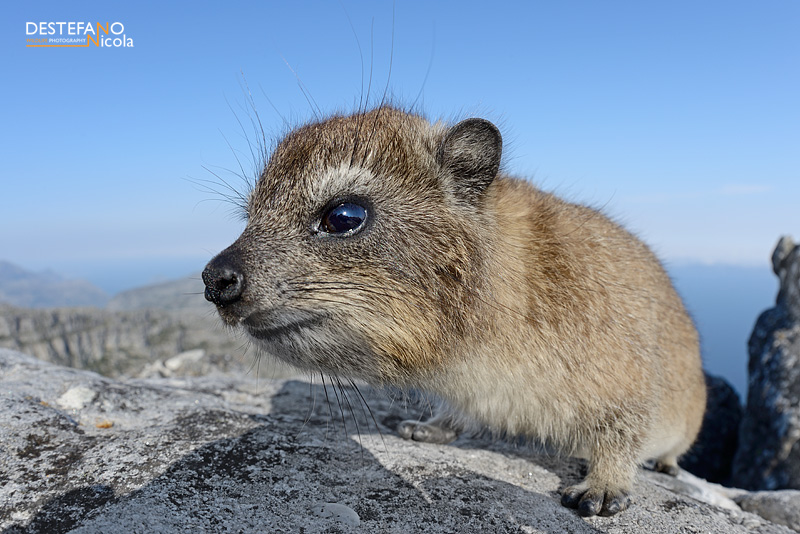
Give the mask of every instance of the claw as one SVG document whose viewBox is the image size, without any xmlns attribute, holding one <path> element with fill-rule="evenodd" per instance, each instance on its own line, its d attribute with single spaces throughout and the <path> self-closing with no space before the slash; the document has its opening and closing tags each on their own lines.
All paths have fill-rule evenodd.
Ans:
<svg viewBox="0 0 800 534">
<path fill-rule="evenodd" d="M 564 490 L 562 494 L 561 500 L 561 504 L 566 507 L 571 508 L 577 508 L 581 497 L 586 490 L 580 490 L 577 486 L 573 486 Z"/>
<path fill-rule="evenodd" d="M 586 492 L 581 498 L 578 505 L 578 513 L 583 517 L 591 517 L 599 514 L 603 509 L 604 495 L 601 493 L 597 493 L 590 490 Z"/>
<path fill-rule="evenodd" d="M 597 515 L 608 516 L 614 515 L 626 509 L 630 504 L 630 498 L 627 492 L 622 491 L 598 490 L 594 490 L 582 484 L 566 488 L 562 494 L 561 502 L 563 506 L 570 508 L 577 509 L 580 516 L 589 517 Z"/>
</svg>

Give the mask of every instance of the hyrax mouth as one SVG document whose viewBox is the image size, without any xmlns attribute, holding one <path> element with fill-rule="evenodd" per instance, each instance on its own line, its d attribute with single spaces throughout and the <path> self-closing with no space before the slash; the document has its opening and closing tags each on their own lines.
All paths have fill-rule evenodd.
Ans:
<svg viewBox="0 0 800 534">
<path fill-rule="evenodd" d="M 300 336 L 309 330 L 321 327 L 324 322 L 324 317 L 318 313 L 304 312 L 297 310 L 271 309 L 265 310 L 259 309 L 250 302 L 246 295 L 248 278 L 237 254 L 232 251 L 224 251 L 207 265 L 202 275 L 206 287 L 205 298 L 216 305 L 219 315 L 227 325 L 234 327 L 242 327 L 246 333 L 257 340 L 275 342 Z"/>
<path fill-rule="evenodd" d="M 314 315 L 303 317 L 277 317 L 273 314 L 269 313 L 255 312 L 242 321 L 241 324 L 249 335 L 256 339 L 264 341 L 279 341 L 286 338 L 301 335 L 304 330 L 317 328 L 323 325 L 324 317 Z"/>
</svg>

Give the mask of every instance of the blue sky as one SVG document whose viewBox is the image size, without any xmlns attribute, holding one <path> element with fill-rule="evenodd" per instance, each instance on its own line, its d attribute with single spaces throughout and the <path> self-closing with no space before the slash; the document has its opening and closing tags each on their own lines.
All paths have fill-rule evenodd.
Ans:
<svg viewBox="0 0 800 534">
<path fill-rule="evenodd" d="M 292 68 L 323 113 L 355 108 L 372 71 L 371 100 L 379 100 L 385 86 L 401 105 L 418 101 L 430 118 L 486 117 L 500 125 L 506 144 L 505 169 L 578 201 L 600 206 L 644 238 L 669 263 L 695 262 L 766 266 L 773 247 L 781 233 L 800 237 L 800 5 L 797 1 L 615 2 L 448 2 L 402 1 L 392 1 L 305 2 L 15 2 L 5 6 L 2 25 L 3 82 L 0 86 L 3 157 L 0 162 L 3 198 L 0 213 L 0 258 L 34 269 L 49 268 L 120 289 L 124 272 L 131 285 L 200 271 L 206 259 L 233 241 L 244 225 L 225 205 L 190 181 L 213 179 L 208 167 L 227 179 L 238 179 L 222 169 L 237 169 L 237 154 L 249 176 L 255 173 L 239 120 L 249 127 L 251 115 L 243 75 L 267 135 L 277 136 L 291 124 L 313 116 Z M 121 21 L 133 48 L 25 48 L 26 21 Z"/>
</svg>

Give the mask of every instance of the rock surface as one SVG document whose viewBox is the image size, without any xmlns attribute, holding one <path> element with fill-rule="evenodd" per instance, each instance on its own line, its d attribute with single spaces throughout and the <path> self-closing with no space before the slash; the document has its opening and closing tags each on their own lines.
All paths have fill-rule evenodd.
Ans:
<svg viewBox="0 0 800 534">
<path fill-rule="evenodd" d="M 755 513 L 776 523 L 787 526 L 800 532 L 800 491 L 794 490 L 781 490 L 779 491 L 767 491 L 743 494 L 737 497 L 736 501 L 743 510 Z"/>
<path fill-rule="evenodd" d="M 710 485 L 641 470 L 635 487 L 634 506 L 616 517 L 583 519 L 558 504 L 558 490 L 580 478 L 581 465 L 576 461 L 539 455 L 511 443 L 464 437 L 447 446 L 404 441 L 391 431 L 401 418 L 418 416 L 387 396 L 362 387 L 369 409 L 354 388 L 325 389 L 321 384 L 217 377 L 113 380 L 88 372 L 53 365 L 0 348 L 0 534 L 24 533 L 273 532 L 337 533 L 478 532 L 664 533 L 743 532 L 784 533 L 792 531 L 740 510 Z M 700 500 L 718 499 L 719 507 L 674 492 L 682 486 L 688 486 Z"/>
<path fill-rule="evenodd" d="M 781 281 L 775 307 L 760 314 L 748 344 L 749 356 L 749 378 L 747 406 L 740 430 L 740 443 L 734 464 L 733 483 L 744 488 L 754 490 L 800 489 L 800 248 L 787 236 L 780 240 L 773 255 L 773 269 Z"/>
</svg>

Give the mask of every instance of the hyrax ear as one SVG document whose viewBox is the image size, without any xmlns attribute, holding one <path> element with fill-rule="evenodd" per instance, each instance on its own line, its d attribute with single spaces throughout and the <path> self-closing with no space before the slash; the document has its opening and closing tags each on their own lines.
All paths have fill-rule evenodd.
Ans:
<svg viewBox="0 0 800 534">
<path fill-rule="evenodd" d="M 460 198 L 469 202 L 475 202 L 498 174 L 502 151 L 502 139 L 499 130 L 489 121 L 477 118 L 471 118 L 458 123 L 447 132 L 438 152 L 437 159 L 442 168 L 451 175 L 455 194 Z"/>
</svg>

